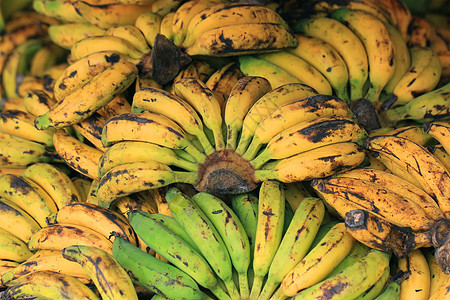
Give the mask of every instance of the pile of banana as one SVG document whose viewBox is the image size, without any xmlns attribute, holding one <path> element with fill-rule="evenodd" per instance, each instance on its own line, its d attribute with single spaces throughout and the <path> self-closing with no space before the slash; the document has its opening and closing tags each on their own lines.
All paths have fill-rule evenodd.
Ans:
<svg viewBox="0 0 450 300">
<path fill-rule="evenodd" d="M 322 0 L 273 2 L 214 0 L 5 0 L 0 3 L 0 271 L 0 299 L 208 299 L 447 299 L 450 295 L 450 82 L 450 27 L 436 18 L 414 15 L 402 0 Z"/>
</svg>

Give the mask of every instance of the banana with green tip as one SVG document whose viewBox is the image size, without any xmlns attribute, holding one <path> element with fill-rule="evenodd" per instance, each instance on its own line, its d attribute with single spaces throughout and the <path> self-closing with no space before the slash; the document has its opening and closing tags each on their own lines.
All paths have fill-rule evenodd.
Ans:
<svg viewBox="0 0 450 300">
<path fill-rule="evenodd" d="M 45 113 L 56 103 L 55 99 L 42 89 L 30 89 L 25 97 L 23 97 L 24 101 L 23 105 L 26 111 L 30 114 L 34 115 L 35 117 Z M 34 121 L 33 126 L 34 128 Z"/>
<path fill-rule="evenodd" d="M 54 146 L 56 151 L 66 164 L 77 172 L 92 179 L 98 178 L 98 163 L 100 158 L 103 153 L 101 150 L 84 143 L 68 133 L 63 129 L 57 129 L 53 137 L 54 139 Z"/>
<path fill-rule="evenodd" d="M 175 13 L 174 11 L 168 13 L 163 16 L 160 23 L 159 34 L 164 36 L 167 39 L 172 42 L 173 42 L 174 36 L 173 29 L 172 31 L 172 26 L 173 20 Z"/>
<path fill-rule="evenodd" d="M 48 34 L 51 41 L 55 44 L 69 51 L 75 43 L 84 38 L 88 36 L 101 35 L 105 34 L 106 30 L 98 27 L 89 23 L 81 22 L 73 22 L 69 23 L 51 24 L 48 29 Z"/>
<path fill-rule="evenodd" d="M 257 226 L 254 244 L 254 250 L 252 267 L 253 267 L 254 276 L 250 295 L 250 299 L 258 299 L 263 285 L 264 279 L 269 271 L 272 262 L 280 245 L 282 239 L 285 214 L 285 203 L 286 205 L 283 183 L 276 181 L 268 180 L 262 182 L 259 192 L 258 201 L 258 207 Z"/>
<path fill-rule="evenodd" d="M 387 282 L 385 289 L 374 299 L 379 300 L 384 300 L 395 299 L 399 299 L 400 291 L 400 285 L 397 281 L 393 280 Z"/>
<path fill-rule="evenodd" d="M 13 234 L 5 230 L 0 228 L 0 259 L 4 259 L 20 263 L 24 261 L 34 253 L 27 247 L 27 243 L 23 241 L 19 238 Z"/>
<path fill-rule="evenodd" d="M 255 171 L 255 175 L 256 181 L 273 180 L 279 180 L 286 183 L 309 180 L 316 178 L 321 178 L 358 167 L 364 160 L 366 155 L 364 149 L 356 143 L 350 142 L 344 142 L 324 146 L 283 159 L 274 161 L 262 166 L 262 168 Z"/>
<path fill-rule="evenodd" d="M 324 217 L 325 213 L 325 207 L 321 199 L 313 197 L 306 197 L 299 205 L 292 219 L 286 232 L 283 237 L 270 266 L 267 279 L 261 292 L 258 299 L 269 299 L 278 286 L 289 272 L 305 257 Z"/>
<path fill-rule="evenodd" d="M 367 55 L 363 44 L 356 34 L 343 24 L 336 20 L 330 17 L 318 17 L 316 18 L 308 18 L 300 20 L 294 27 L 294 31 L 302 33 L 308 36 L 315 37 L 321 39 L 336 49 L 347 65 L 350 90 L 350 100 L 354 100 L 363 97 L 364 87 L 369 74 Z"/>
<path fill-rule="evenodd" d="M 243 122 L 245 116 L 257 100 L 272 89 L 269 81 L 263 77 L 255 76 L 245 76 L 240 79 L 237 82 L 233 87 L 225 104 L 224 113 L 224 122 L 227 129 L 226 140 L 226 149 L 236 149 L 239 132 L 242 130 Z"/>
<path fill-rule="evenodd" d="M 5 295 L 8 297 L 17 298 L 33 296 L 40 299 L 50 299 L 59 300 L 65 299 L 68 295 L 75 298 L 93 300 L 99 300 L 100 298 L 89 287 L 79 280 L 72 276 L 50 271 L 36 271 L 19 278 L 11 282 L 9 287 L 5 291 Z"/>
<path fill-rule="evenodd" d="M 353 119 L 346 117 L 324 116 L 312 120 L 301 122 L 282 131 L 277 134 L 267 142 L 267 146 L 254 158 L 250 160 L 250 164 L 256 169 L 258 169 L 267 162 L 272 159 L 283 159 L 311 150 L 327 145 L 345 142 L 351 142 L 360 143 L 367 135 L 366 131 L 356 123 Z"/>
<path fill-rule="evenodd" d="M 72 245 L 74 246 L 65 247 L 62 251 L 63 257 L 70 261 L 80 264 L 86 272 L 91 278 L 102 298 L 103 299 L 116 299 L 120 298 L 133 299 L 138 299 L 136 291 L 131 279 L 125 270 L 111 254 L 95 247 L 78 245 Z"/>
<path fill-rule="evenodd" d="M 149 142 L 172 149 L 180 149 L 184 150 L 191 155 L 199 163 L 203 162 L 205 158 L 205 154 L 201 152 L 190 142 L 182 128 L 176 123 L 170 119 L 162 115 L 148 111 L 144 111 L 140 113 L 127 113 L 119 115 L 108 120 L 103 128 L 102 135 L 102 144 L 106 147 L 122 141 L 134 141 Z"/>
<path fill-rule="evenodd" d="M 48 17 L 52 17 L 58 20 L 63 23 L 86 22 L 77 12 L 73 5 L 73 1 L 51 0 L 33 0 L 32 4 L 33 10 L 43 15 Z"/>
<path fill-rule="evenodd" d="M 167 117 L 174 121 L 186 132 L 197 137 L 207 155 L 211 154 L 214 150 L 203 130 L 203 123 L 195 109 L 185 100 L 162 89 L 156 88 L 142 88 L 133 95 L 132 107 L 132 111 L 138 113 L 144 111 L 148 111 L 166 116 Z"/>
<path fill-rule="evenodd" d="M 247 234 L 243 225 L 238 217 L 230 207 L 221 199 L 211 194 L 201 192 L 194 195 L 191 199 L 205 214 L 213 224 L 222 238 L 230 256 L 232 264 L 238 275 L 238 284 L 240 297 L 245 299 L 249 297 L 250 291 L 249 292 L 248 271 L 251 262 L 250 243 Z"/>
<path fill-rule="evenodd" d="M 194 77 L 185 77 L 173 83 L 173 89 L 175 94 L 183 99 L 195 109 L 202 118 L 205 125 L 208 128 L 213 132 L 214 140 L 214 146 L 216 150 L 222 150 L 225 148 L 225 144 L 222 129 L 222 116 L 220 104 L 218 100 L 210 89 L 206 85 L 205 83 Z"/>
<path fill-rule="evenodd" d="M 168 189 L 165 198 L 171 212 L 174 217 L 180 224 L 195 243 L 196 243 L 202 254 L 218 277 L 223 281 L 231 298 L 239 297 L 239 293 L 232 278 L 232 265 L 229 253 L 222 239 L 212 223 L 197 205 L 185 194 L 175 187 Z M 219 285 L 213 292 L 217 293 L 222 290 Z"/>
<path fill-rule="evenodd" d="M 183 183 L 196 184 L 198 177 L 197 172 L 173 171 L 165 164 L 147 160 L 145 161 L 130 163 L 119 165 L 109 170 L 105 175 L 100 178 L 96 198 L 99 204 L 104 207 L 109 207 L 113 202 L 121 197 L 126 196 L 141 191 L 163 187 L 173 183 L 179 182 Z"/>
<path fill-rule="evenodd" d="M 430 282 L 431 284 L 430 270 L 426 258 L 421 249 L 416 249 L 408 254 L 406 257 L 399 259 L 397 263 L 399 271 L 405 272 L 405 278 L 400 284 L 400 292 L 399 299 L 429 299 L 430 293 Z"/>
<path fill-rule="evenodd" d="M 317 69 L 326 78 L 333 89 L 335 95 L 339 98 L 347 102 L 349 98 L 348 91 L 348 70 L 344 60 L 336 49 L 335 49 L 329 44 L 318 38 L 312 37 L 302 34 L 297 33 L 293 35 L 298 41 L 299 46 L 292 49 L 286 49 L 286 51 L 303 59 Z M 322 59 L 317 60 L 317 56 Z"/>
<path fill-rule="evenodd" d="M 135 79 L 138 72 L 137 67 L 133 64 L 127 61 L 119 61 L 104 70 L 90 80 L 85 84 L 74 91 L 62 99 L 49 110 L 46 114 L 36 117 L 35 126 L 39 129 L 44 129 L 50 127 L 63 128 L 77 123 L 87 118 L 100 108 L 104 106 L 115 98 L 119 94 L 126 90 Z M 78 101 L 80 99 L 86 99 L 82 102 Z"/>
<path fill-rule="evenodd" d="M 283 105 L 309 96 L 316 95 L 317 93 L 313 88 L 301 83 L 290 83 L 288 84 L 283 84 L 266 93 L 257 100 L 250 108 L 243 119 L 242 128 L 238 144 L 237 143 L 236 153 L 242 155 L 246 150 L 250 142 L 259 123 L 270 113 Z"/>
<path fill-rule="evenodd" d="M 359 260 L 338 274 L 318 283 L 313 286 L 301 291 L 292 298 L 295 299 L 300 299 L 303 297 L 319 298 L 325 296 L 330 299 L 346 298 L 352 298 L 358 296 L 378 280 L 389 266 L 390 255 L 386 253 L 372 249 Z M 335 288 L 342 285 L 344 283 L 344 288 Z M 327 291 L 334 291 L 330 293 Z"/>
<path fill-rule="evenodd" d="M 60 159 L 55 151 L 44 146 L 44 145 L 31 141 L 13 137 L 10 137 L 6 139 L 0 139 L 0 166 L 10 168 L 24 168 L 33 163 L 46 162 L 55 162 L 60 161 Z"/>
<path fill-rule="evenodd" d="M 299 99 L 282 105 L 277 108 L 268 114 L 260 121 L 255 130 L 251 141 L 246 151 L 242 156 L 244 159 L 251 160 L 256 156 L 262 145 L 269 143 L 269 141 L 283 131 L 298 124 L 320 118 L 329 116 L 352 117 L 352 113 L 347 104 L 343 101 L 333 96 L 319 94 Z"/>
<path fill-rule="evenodd" d="M 373 299 L 379 295 L 384 289 L 389 279 L 390 275 L 390 267 L 389 265 L 381 275 L 379 279 L 369 287 L 357 297 L 356 296 L 355 300 L 372 299 Z"/>
<path fill-rule="evenodd" d="M 354 263 L 368 252 L 371 248 L 362 243 L 357 240 L 352 247 L 350 251 L 346 257 L 328 274 L 326 278 L 332 277 L 333 276 L 341 272 L 342 271 L 347 267 L 353 264 Z"/>
<path fill-rule="evenodd" d="M 359 38 L 363 44 L 367 55 L 369 71 L 368 75 L 370 84 L 367 93 L 363 96 L 373 103 L 379 103 L 379 97 L 384 87 L 394 73 L 394 53 L 392 40 L 388 30 L 382 21 L 372 14 L 362 10 L 355 10 L 344 8 L 335 11 L 330 15 L 344 24 L 354 32 Z"/>
<path fill-rule="evenodd" d="M 141 250 L 137 247 L 131 244 L 121 237 L 117 237 L 113 244 L 113 256 L 117 261 L 127 272 L 134 283 L 164 297 L 175 299 L 202 299 L 206 298 L 198 289 L 197 283 L 187 274 L 178 268 L 168 263 L 164 262 Z"/>
</svg>

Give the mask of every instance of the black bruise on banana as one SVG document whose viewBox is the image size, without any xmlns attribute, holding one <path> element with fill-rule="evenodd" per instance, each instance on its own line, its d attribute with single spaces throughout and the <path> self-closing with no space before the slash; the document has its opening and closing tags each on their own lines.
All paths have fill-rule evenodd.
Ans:
<svg viewBox="0 0 450 300">
<path fill-rule="evenodd" d="M 22 215 L 19 211 L 8 205 L 0 200 L 0 211 L 9 212 L 13 212 L 16 216 L 20 216 Z"/>
<path fill-rule="evenodd" d="M 28 183 L 20 178 L 20 177 L 15 175 L 11 175 L 10 184 L 11 189 L 16 190 L 14 191 L 19 192 L 23 195 L 26 195 L 30 193 L 30 192 L 34 190 Z M 13 192 L 7 192 L 10 194 Z"/>
</svg>

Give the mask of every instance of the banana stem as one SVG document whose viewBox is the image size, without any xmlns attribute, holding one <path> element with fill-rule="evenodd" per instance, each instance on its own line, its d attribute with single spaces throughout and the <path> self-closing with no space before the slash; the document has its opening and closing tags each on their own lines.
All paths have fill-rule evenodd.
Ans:
<svg viewBox="0 0 450 300">
<path fill-rule="evenodd" d="M 271 159 L 271 154 L 269 151 L 266 151 L 264 150 L 252 160 L 250 162 L 254 169 L 258 169 L 268 161 Z M 267 148 L 265 149 L 267 150 Z"/>
<path fill-rule="evenodd" d="M 271 300 L 283 300 L 288 298 L 288 297 L 284 295 L 280 287 L 272 296 L 270 299 Z"/>
<path fill-rule="evenodd" d="M 263 283 L 264 277 L 265 276 L 260 276 L 255 274 L 253 282 L 252 289 L 250 294 L 250 298 L 251 300 L 255 300 L 259 299 L 259 295 L 261 291 Z"/>
<path fill-rule="evenodd" d="M 266 170 L 263 169 L 259 170 L 255 170 L 255 181 L 258 182 L 262 182 L 268 180 L 277 180 L 278 176 L 277 177 L 277 172 L 273 170 Z"/>
<path fill-rule="evenodd" d="M 173 171 L 174 182 L 181 183 L 185 183 L 195 185 L 198 181 L 198 173 L 196 172 L 191 172 L 177 171 Z"/>
<path fill-rule="evenodd" d="M 266 300 L 270 298 L 270 297 L 276 289 L 278 285 L 278 283 L 277 283 L 269 276 L 260 294 L 258 299 L 262 300 Z"/>
<path fill-rule="evenodd" d="M 190 143 L 183 149 L 188 153 L 199 163 L 200 163 L 204 162 L 206 158 L 205 154 L 201 152 L 194 146 Z"/>
<path fill-rule="evenodd" d="M 239 282 L 240 295 L 241 299 L 248 299 L 250 291 L 249 290 L 249 286 L 248 279 L 247 270 L 243 272 L 241 272 L 238 274 Z"/>
<path fill-rule="evenodd" d="M 176 160 L 177 161 L 173 163 L 178 167 L 179 167 L 188 171 L 197 172 L 199 167 L 197 163 L 190 161 L 184 159 L 180 157 L 180 158 Z"/>
<path fill-rule="evenodd" d="M 227 280 L 224 280 L 224 283 L 227 289 L 228 293 L 233 300 L 237 300 L 241 299 L 241 297 L 237 288 L 232 278 L 231 277 Z"/>
<path fill-rule="evenodd" d="M 217 284 L 213 287 L 210 287 L 209 289 L 218 299 L 219 300 L 231 300 L 230 296 L 228 296 L 226 292 L 221 288 L 219 284 Z"/>
</svg>

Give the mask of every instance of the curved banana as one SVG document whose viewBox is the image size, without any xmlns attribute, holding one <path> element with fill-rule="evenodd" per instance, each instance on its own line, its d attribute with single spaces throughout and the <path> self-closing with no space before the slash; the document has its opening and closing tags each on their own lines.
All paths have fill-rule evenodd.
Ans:
<svg viewBox="0 0 450 300">
<path fill-rule="evenodd" d="M 102 130 L 105 124 L 107 119 L 101 115 L 97 111 L 95 113 L 81 121 L 77 123 L 72 125 L 72 127 L 76 133 L 80 135 L 89 142 L 96 148 L 103 152 L 107 150 L 107 147 L 104 147 L 101 140 Z"/>
<path fill-rule="evenodd" d="M 237 82 L 233 87 L 225 104 L 224 113 L 224 122 L 227 130 L 226 139 L 226 149 L 236 149 L 237 140 L 239 133 L 242 129 L 244 117 L 257 100 L 272 89 L 269 81 L 263 77 L 255 76 L 245 76 L 240 79 Z"/>
<path fill-rule="evenodd" d="M 245 230 L 248 237 L 251 249 L 250 257 L 253 257 L 254 251 L 256 232 L 257 228 L 258 208 L 258 197 L 252 194 L 248 193 L 236 195 L 231 198 L 231 206 L 233 210 L 238 217 L 242 224 Z"/>
<path fill-rule="evenodd" d="M 211 90 L 207 87 L 205 83 L 194 77 L 185 77 L 173 83 L 173 89 L 175 94 L 183 99 L 195 109 L 202 118 L 205 125 L 213 132 L 214 140 L 214 146 L 216 150 L 221 150 L 225 148 L 224 139 L 222 132 L 222 116 L 220 104 L 218 100 L 214 95 Z"/>
<path fill-rule="evenodd" d="M 410 299 L 429 299 L 430 293 L 430 270 L 425 256 L 420 249 L 416 249 L 410 253 L 406 257 L 398 259 L 398 269 L 406 273 L 407 274 L 404 280 L 400 284 L 400 292 L 399 299 L 403 300 Z"/>
<path fill-rule="evenodd" d="M 47 148 L 43 145 L 35 142 L 13 137 L 0 139 L 0 166 L 10 168 L 25 168 L 30 164 L 42 162 L 55 162 L 60 161 L 60 159 L 54 150 Z"/>
<path fill-rule="evenodd" d="M 427 261 L 430 273 L 430 283 L 429 294 L 430 296 L 434 294 L 445 281 L 449 276 L 449 275 L 444 273 L 444 272 L 439 265 L 433 252 L 434 251 L 428 250 L 429 251 L 423 250 L 423 254 L 424 254 Z"/>
<path fill-rule="evenodd" d="M 411 174 L 411 176 L 419 182 L 424 190 L 433 197 L 437 202 L 444 215 L 448 218 L 450 214 L 450 175 L 443 164 L 426 149 L 410 140 L 404 138 L 391 136 L 377 136 L 366 138 L 365 147 L 369 150 L 382 153 L 391 158 Z"/>
<path fill-rule="evenodd" d="M 87 196 L 88 195 L 91 184 L 91 180 L 85 177 L 72 177 L 71 180 L 77 189 L 80 195 L 80 202 L 86 202 Z"/>
<path fill-rule="evenodd" d="M 306 255 L 317 232 L 325 214 L 325 207 L 323 202 L 319 198 L 311 197 L 306 197 L 299 205 L 291 221 L 287 230 L 282 239 L 269 268 L 268 276 L 262 291 L 259 296 L 259 299 L 268 299 L 273 293 L 286 276 Z"/>
<path fill-rule="evenodd" d="M 433 138 L 430 134 L 426 132 L 425 127 L 427 126 L 406 125 L 408 126 L 402 126 L 391 130 L 384 133 L 386 135 L 392 135 L 400 137 L 403 137 L 413 141 L 418 144 L 425 147 L 426 146 L 434 142 Z"/>
<path fill-rule="evenodd" d="M 52 106 L 56 103 L 55 99 L 45 91 L 42 89 L 30 89 L 25 97 L 23 97 L 24 101 L 23 106 L 28 113 L 36 117 L 47 112 L 50 108 Z M 34 119 L 33 121 L 33 128 L 34 126 Z"/>
<path fill-rule="evenodd" d="M 52 17 L 64 23 L 81 22 L 86 22 L 77 12 L 73 5 L 73 1 L 67 1 L 57 0 L 53 1 L 43 0 L 33 0 L 32 4 L 33 10 L 43 15 L 48 17 Z"/>
<path fill-rule="evenodd" d="M 256 156 L 262 145 L 269 143 L 272 139 L 283 131 L 291 127 L 301 123 L 316 120 L 320 118 L 333 116 L 340 117 L 352 117 L 352 113 L 347 104 L 343 101 L 333 96 L 318 94 L 287 103 L 280 106 L 265 116 L 259 123 L 256 128 L 252 139 L 246 151 L 242 156 L 244 159 L 251 160 Z"/>
<path fill-rule="evenodd" d="M 97 112 L 101 115 L 107 119 L 109 119 L 123 113 L 127 113 L 131 112 L 131 105 L 128 101 L 124 94 L 123 93 L 118 95 L 113 99 L 113 100 L 98 110 Z"/>
<path fill-rule="evenodd" d="M 449 292 L 450 290 L 450 277 L 447 277 L 446 279 L 433 294 L 431 294 L 429 299 L 432 300 L 436 300 L 448 298 L 450 294 Z"/>
<path fill-rule="evenodd" d="M 372 299 L 373 299 L 379 295 L 380 295 L 382 291 L 384 291 L 386 284 L 387 284 L 390 277 L 390 266 L 388 266 L 381 275 L 379 279 L 369 287 L 357 297 L 356 296 L 355 300 Z"/>
<path fill-rule="evenodd" d="M 49 37 L 53 43 L 65 49 L 70 50 L 75 43 L 84 38 L 88 36 L 101 35 L 105 34 L 106 30 L 98 27 L 92 24 L 83 22 L 78 22 L 76 23 L 73 22 L 69 23 L 54 24 L 50 25 L 48 29 L 48 33 Z"/>
<path fill-rule="evenodd" d="M 222 238 L 230 256 L 232 264 L 238 275 L 238 283 L 240 297 L 245 299 L 249 297 L 248 269 L 251 263 L 250 244 L 248 237 L 243 225 L 238 217 L 228 205 L 221 199 L 211 194 L 200 192 L 191 197 L 191 199 L 206 215 L 215 227 Z"/>
<path fill-rule="evenodd" d="M 432 136 L 435 139 L 443 146 L 447 153 L 450 151 L 450 137 L 449 139 L 450 131 L 450 122 L 448 121 L 436 121 L 428 123 L 427 123 L 423 125 L 425 132 Z"/>
<path fill-rule="evenodd" d="M 53 43 L 44 43 L 42 47 L 35 52 L 31 59 L 29 67 L 29 74 L 33 76 L 41 77 L 48 76 L 50 72 L 46 72 L 61 64 L 65 66 L 64 60 L 66 59 L 67 51 L 61 47 Z"/>
<path fill-rule="evenodd" d="M 335 95 L 339 98 L 345 101 L 349 101 L 348 88 L 348 70 L 345 62 L 337 50 L 332 47 L 331 45 L 320 39 L 315 37 L 311 37 L 303 34 L 296 33 L 294 36 L 298 41 L 299 46 L 292 49 L 286 49 L 286 51 L 301 58 L 316 68 L 326 78 L 333 90 Z M 320 56 L 320 60 L 316 59 Z"/>
<path fill-rule="evenodd" d="M 369 75 L 367 55 L 363 44 L 356 34 L 343 24 L 334 19 L 326 17 L 319 17 L 315 18 L 308 18 L 300 20 L 294 27 L 295 31 L 314 37 L 321 39 L 336 49 L 342 57 L 347 66 L 350 86 L 350 100 L 358 99 L 363 97 L 363 87 Z"/>
<path fill-rule="evenodd" d="M 443 146 L 441 145 L 434 145 L 436 146 L 428 147 L 426 148 L 446 167 L 449 172 L 450 170 L 450 156 Z"/>
<path fill-rule="evenodd" d="M 186 132 L 197 137 L 205 151 L 206 156 L 207 155 L 211 154 L 214 150 L 203 130 L 203 123 L 195 109 L 186 101 L 162 89 L 156 88 L 142 88 L 133 95 L 132 106 L 132 111 L 138 113 L 144 111 L 148 111 L 165 116 L 178 124 Z"/>
<path fill-rule="evenodd" d="M 394 280 L 392 280 L 387 283 L 385 288 L 383 292 L 374 299 L 379 300 L 384 300 L 395 299 L 399 299 L 400 291 L 400 284 Z"/>
<path fill-rule="evenodd" d="M 174 38 L 174 34 L 172 28 L 173 19 L 175 14 L 176 13 L 172 11 L 167 14 L 163 16 L 160 23 L 159 34 L 164 36 L 167 39 L 172 42 Z"/>
<path fill-rule="evenodd" d="M 86 272 L 91 278 L 102 298 L 103 299 L 113 299 L 124 298 L 132 300 L 133 299 L 138 299 L 136 291 L 131 279 L 123 268 L 113 256 L 111 252 L 106 252 L 103 250 L 92 246 L 75 245 L 67 247 L 62 250 L 62 254 L 65 259 L 75 262 L 81 265 Z"/>
<path fill-rule="evenodd" d="M 330 15 L 344 24 L 354 32 L 359 38 L 363 44 L 367 55 L 369 70 L 368 74 L 370 85 L 367 92 L 364 97 L 373 103 L 379 103 L 379 99 L 381 92 L 386 84 L 392 76 L 394 72 L 394 53 L 392 40 L 388 30 L 382 21 L 372 14 L 362 10 L 355 10 L 344 8 L 335 11 Z"/>
<path fill-rule="evenodd" d="M 162 16 L 160 14 L 152 12 L 146 12 L 139 15 L 136 19 L 134 25 L 136 27 L 141 31 L 148 45 L 152 48 L 154 47 L 154 43 L 156 35 L 160 33 L 160 25 L 162 20 Z"/>
<path fill-rule="evenodd" d="M 0 259 L 4 259 L 20 263 L 24 261 L 34 253 L 27 247 L 27 243 L 23 241 L 19 238 L 11 233 L 3 229 L 0 229 Z"/>
<path fill-rule="evenodd" d="M 324 116 L 313 120 L 301 122 L 286 129 L 280 132 L 268 141 L 267 146 L 254 158 L 249 162 L 255 169 L 259 169 L 265 163 L 272 159 L 282 159 L 327 145 L 345 142 L 351 142 L 360 143 L 367 135 L 366 131 L 353 120 L 347 117 Z"/>
<path fill-rule="evenodd" d="M 256 234 L 254 244 L 253 263 L 252 263 L 254 275 L 250 296 L 250 299 L 258 299 L 263 285 L 264 278 L 269 271 L 270 267 L 282 240 L 285 215 L 285 196 L 282 182 L 268 180 L 262 182 L 259 192 L 258 199 L 258 210 Z"/>
<path fill-rule="evenodd" d="M 287 83 L 274 88 L 259 98 L 249 109 L 243 121 L 241 134 L 239 140 L 236 150 L 236 153 L 242 155 L 247 148 L 251 140 L 258 125 L 264 117 L 282 105 L 310 96 L 318 94 L 314 89 L 301 83 Z"/>
<path fill-rule="evenodd" d="M 282 49 L 297 46 L 297 41 L 293 36 L 283 25 L 276 23 L 249 23 L 239 24 L 223 26 L 211 29 L 203 33 L 196 39 L 194 44 L 186 48 L 185 51 L 190 56 L 200 55 L 221 56 L 233 56 L 243 54 L 258 53 L 267 49 Z"/>
<path fill-rule="evenodd" d="M 129 24 L 127 25 L 119 25 L 108 28 L 105 33 L 106 35 L 120 37 L 129 42 L 140 52 L 144 54 L 150 52 L 151 50 L 142 32 L 134 25 Z"/>
<path fill-rule="evenodd" d="M 223 66 L 218 69 L 212 74 L 210 76 L 205 83 L 208 88 L 214 93 L 215 93 L 220 103 L 222 113 L 224 113 L 224 108 L 229 96 L 231 91 L 241 77 L 245 76 L 240 69 L 238 62 L 231 62 Z"/>
</svg>

